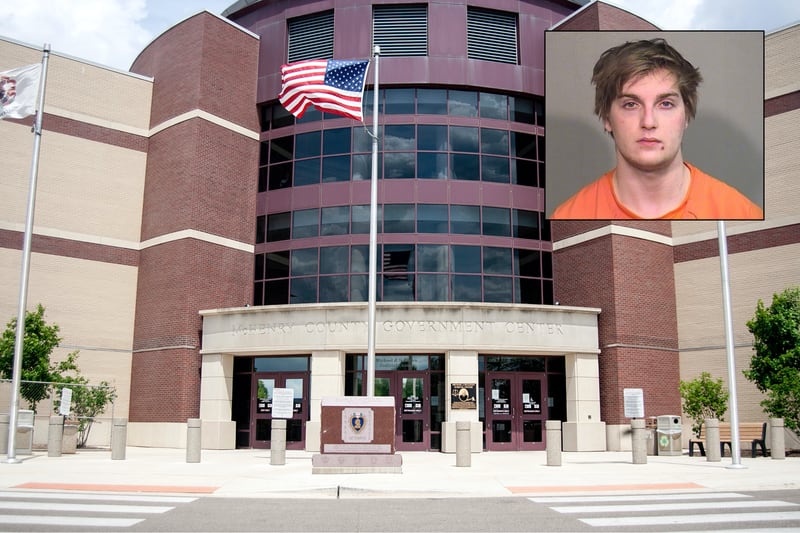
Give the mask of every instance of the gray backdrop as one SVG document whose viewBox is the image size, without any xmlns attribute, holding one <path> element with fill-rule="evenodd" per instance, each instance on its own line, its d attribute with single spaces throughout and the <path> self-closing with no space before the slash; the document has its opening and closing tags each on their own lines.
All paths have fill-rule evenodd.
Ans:
<svg viewBox="0 0 800 533">
<path fill-rule="evenodd" d="M 545 208 L 548 215 L 561 203 L 581 188 L 615 166 L 614 140 L 603 131 L 603 124 L 594 113 L 594 87 L 591 83 L 592 68 L 604 50 L 628 41 L 663 37 L 700 71 L 704 79 L 698 89 L 697 113 L 683 136 L 683 158 L 709 174 L 732 185 L 763 208 L 764 186 L 764 141 L 763 118 L 764 94 L 764 33 L 760 31 L 568 32 L 548 31 L 545 35 L 546 188 Z"/>
</svg>

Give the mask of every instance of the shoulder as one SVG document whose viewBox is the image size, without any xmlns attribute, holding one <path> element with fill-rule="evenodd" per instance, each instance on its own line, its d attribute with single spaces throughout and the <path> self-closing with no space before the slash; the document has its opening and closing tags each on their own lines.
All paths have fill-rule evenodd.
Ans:
<svg viewBox="0 0 800 533">
<path fill-rule="evenodd" d="M 691 172 L 692 182 L 689 193 L 687 211 L 696 218 L 707 219 L 763 219 L 763 210 L 735 188 L 728 184 L 704 172 L 691 164 L 685 163 Z"/>
<path fill-rule="evenodd" d="M 609 204 L 617 205 L 614 200 L 611 182 L 612 170 L 581 189 L 575 194 L 556 208 L 553 213 L 551 219 L 596 219 L 613 218 L 609 211 Z"/>
</svg>

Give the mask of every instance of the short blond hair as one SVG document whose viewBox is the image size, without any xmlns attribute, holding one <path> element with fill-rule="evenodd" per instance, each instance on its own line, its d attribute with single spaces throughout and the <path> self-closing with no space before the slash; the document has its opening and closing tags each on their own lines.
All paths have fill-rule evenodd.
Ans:
<svg viewBox="0 0 800 533">
<path fill-rule="evenodd" d="M 613 101 L 620 96 L 623 86 L 630 81 L 662 69 L 667 70 L 675 76 L 680 94 L 686 109 L 687 121 L 695 117 L 697 102 L 697 88 L 702 79 L 699 69 L 695 67 L 662 38 L 629 42 L 609 49 L 601 55 L 594 67 L 591 81 L 595 86 L 595 112 L 602 120 L 606 120 Z"/>
</svg>

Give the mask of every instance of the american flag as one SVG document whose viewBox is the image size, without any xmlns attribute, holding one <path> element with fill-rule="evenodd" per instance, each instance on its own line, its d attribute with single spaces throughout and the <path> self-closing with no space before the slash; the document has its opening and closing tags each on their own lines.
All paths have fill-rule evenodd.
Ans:
<svg viewBox="0 0 800 533">
<path fill-rule="evenodd" d="M 281 67 L 282 81 L 282 89 L 278 99 L 287 110 L 298 118 L 302 117 L 306 109 L 312 105 L 321 110 L 362 121 L 362 100 L 367 68 L 370 61 L 338 60 L 311 60 L 286 64 Z"/>
</svg>

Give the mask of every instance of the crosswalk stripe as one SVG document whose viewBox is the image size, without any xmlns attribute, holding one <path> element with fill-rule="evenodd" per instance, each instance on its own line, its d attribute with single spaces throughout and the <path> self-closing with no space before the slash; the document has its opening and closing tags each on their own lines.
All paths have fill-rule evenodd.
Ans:
<svg viewBox="0 0 800 533">
<path fill-rule="evenodd" d="M 174 509 L 174 507 L 160 506 L 154 506 L 103 504 L 56 503 L 48 502 L 8 502 L 0 501 L 0 510 L 31 511 L 63 511 L 86 512 L 125 513 L 136 513 L 161 514 Z"/>
<path fill-rule="evenodd" d="M 661 501 L 666 501 L 712 499 L 723 499 L 752 498 L 752 496 L 738 493 L 717 493 L 710 492 L 706 493 L 673 493 L 657 495 L 648 494 L 626 495 L 581 496 L 528 497 L 531 502 L 547 504 L 552 503 L 578 503 L 601 502 L 622 502 L 651 501 L 655 498 Z"/>
<path fill-rule="evenodd" d="M 706 524 L 732 522 L 779 521 L 800 520 L 800 511 L 787 511 L 783 512 L 764 512 L 742 513 L 714 514 L 686 515 L 674 514 L 667 515 L 597 518 L 590 518 L 580 519 L 581 522 L 594 527 L 650 526 L 660 526 L 684 524 Z"/>
<path fill-rule="evenodd" d="M 111 527 L 130 527 L 145 520 L 141 518 L 105 518 L 91 517 L 69 516 L 43 516 L 21 515 L 0 515 L 0 523 L 4 524 L 19 525 L 38 525 L 61 526 L 90 527 L 110 528 Z"/>
<path fill-rule="evenodd" d="M 591 513 L 605 513 L 614 512 L 618 513 L 637 512 L 656 512 L 698 510 L 711 510 L 782 507 L 796 507 L 800 504 L 774 500 L 753 500 L 745 502 L 736 501 L 663 503 L 635 504 L 609 505 L 561 506 L 551 508 L 559 513 L 568 514 Z"/>
<path fill-rule="evenodd" d="M 143 503 L 190 503 L 196 500 L 196 497 L 167 496 L 135 495 L 109 494 L 99 493 L 78 493 L 56 492 L 22 491 L 0 491 L 0 500 L 7 499 L 36 499 L 59 500 L 105 501 L 119 501 Z"/>
</svg>

